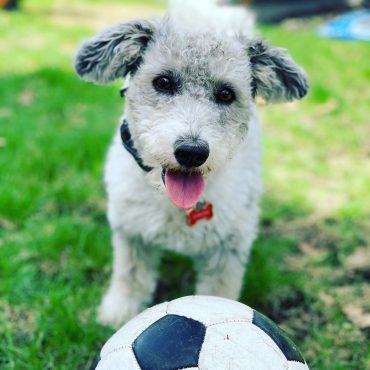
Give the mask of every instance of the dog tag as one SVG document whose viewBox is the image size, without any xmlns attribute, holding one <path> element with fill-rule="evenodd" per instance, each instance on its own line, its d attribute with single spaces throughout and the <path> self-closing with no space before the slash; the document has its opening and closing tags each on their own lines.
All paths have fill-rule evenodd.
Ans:
<svg viewBox="0 0 370 370">
<path fill-rule="evenodd" d="M 190 209 L 186 211 L 187 218 L 187 222 L 188 226 L 194 226 L 198 221 L 203 220 L 208 220 L 212 219 L 213 215 L 213 207 L 212 203 L 207 202 L 209 203 L 198 203 L 195 207 Z"/>
</svg>

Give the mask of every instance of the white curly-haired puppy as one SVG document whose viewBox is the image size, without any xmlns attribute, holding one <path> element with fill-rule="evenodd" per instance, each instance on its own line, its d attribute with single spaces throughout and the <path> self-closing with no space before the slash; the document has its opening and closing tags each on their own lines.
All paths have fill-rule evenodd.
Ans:
<svg viewBox="0 0 370 370">
<path fill-rule="evenodd" d="M 108 197 L 108 216 L 113 234 L 114 260 L 111 284 L 100 306 L 99 317 L 102 323 L 117 325 L 137 314 L 146 305 L 150 303 L 156 285 L 161 251 L 167 249 L 193 257 L 197 273 L 196 293 L 238 299 L 251 245 L 256 236 L 262 187 L 261 174 L 261 136 L 256 110 L 255 99 L 258 95 L 266 101 L 287 101 L 303 98 L 308 88 L 306 75 L 284 50 L 270 46 L 260 39 L 253 36 L 251 17 L 244 8 L 219 7 L 211 0 L 195 1 L 172 1 L 176 4 L 166 17 L 154 23 L 142 20 L 118 24 L 103 31 L 82 45 L 75 60 L 76 71 L 83 79 L 102 84 L 130 75 L 130 81 L 125 91 L 125 111 L 109 152 L 105 174 Z"/>
</svg>

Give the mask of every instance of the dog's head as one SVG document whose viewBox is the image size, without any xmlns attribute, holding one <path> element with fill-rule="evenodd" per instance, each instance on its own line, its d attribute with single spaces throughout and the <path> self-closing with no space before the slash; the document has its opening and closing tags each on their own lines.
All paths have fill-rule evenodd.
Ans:
<svg viewBox="0 0 370 370">
<path fill-rule="evenodd" d="M 137 21 L 117 25 L 105 30 L 81 46 L 76 58 L 75 67 L 80 77 L 93 82 L 103 84 L 130 74 L 131 78 L 126 95 L 126 116 L 136 148 L 145 165 L 163 171 L 167 190 L 172 201 L 178 206 L 186 208 L 197 202 L 204 187 L 203 176 L 224 165 L 233 155 L 247 134 L 249 123 L 255 112 L 254 97 L 261 96 L 264 100 L 274 102 L 300 99 L 307 93 L 308 85 L 306 75 L 284 50 L 270 46 L 260 39 L 184 29 L 166 19 L 156 25 L 147 21 Z"/>
</svg>

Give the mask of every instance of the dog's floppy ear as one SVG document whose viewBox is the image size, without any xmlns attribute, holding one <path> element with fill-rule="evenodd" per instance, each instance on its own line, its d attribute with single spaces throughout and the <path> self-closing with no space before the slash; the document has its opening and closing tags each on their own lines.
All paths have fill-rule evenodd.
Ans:
<svg viewBox="0 0 370 370">
<path fill-rule="evenodd" d="M 305 96 L 308 90 L 309 86 L 307 77 L 303 69 L 297 65 L 287 52 L 283 49 L 270 46 L 262 40 L 254 40 L 249 43 L 248 50 L 252 72 L 252 92 L 254 97 L 258 95 L 268 102 L 275 102 L 290 101 L 296 99 L 300 99 Z"/>
<path fill-rule="evenodd" d="M 156 27 L 150 22 L 142 20 L 125 23 L 120 23 L 113 26 L 102 31 L 89 40 L 83 43 L 76 56 L 74 64 L 76 70 L 80 77 L 86 80 L 100 84 L 108 83 L 118 78 L 123 77 L 128 73 L 136 70 L 141 60 L 146 47 L 152 38 Z"/>
</svg>

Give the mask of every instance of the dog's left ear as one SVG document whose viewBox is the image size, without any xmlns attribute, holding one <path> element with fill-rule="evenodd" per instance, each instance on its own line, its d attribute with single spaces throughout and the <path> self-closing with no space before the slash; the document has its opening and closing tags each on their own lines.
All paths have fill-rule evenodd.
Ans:
<svg viewBox="0 0 370 370">
<path fill-rule="evenodd" d="M 109 83 L 118 78 L 123 77 L 128 73 L 137 69 L 141 61 L 143 54 L 155 31 L 155 27 L 152 23 L 143 20 L 126 23 L 120 23 L 102 31 L 94 37 L 83 44 L 77 53 L 74 64 L 75 69 L 79 76 L 85 80 L 101 84 Z"/>
<path fill-rule="evenodd" d="M 249 43 L 248 50 L 252 72 L 252 93 L 254 97 L 258 95 L 268 102 L 276 102 L 289 101 L 302 98 L 307 94 L 309 86 L 307 77 L 303 69 L 297 65 L 285 50 L 270 46 L 262 40 L 254 40 Z"/>
</svg>

